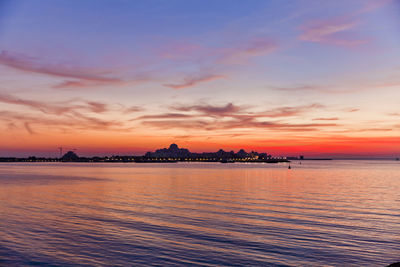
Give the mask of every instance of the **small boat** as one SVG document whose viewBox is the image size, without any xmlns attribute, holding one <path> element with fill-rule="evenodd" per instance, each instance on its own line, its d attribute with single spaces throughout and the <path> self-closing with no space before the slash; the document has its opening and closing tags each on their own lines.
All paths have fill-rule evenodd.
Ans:
<svg viewBox="0 0 400 267">
<path fill-rule="evenodd" d="M 289 164 L 288 169 L 291 169 L 291 166 Z"/>
</svg>

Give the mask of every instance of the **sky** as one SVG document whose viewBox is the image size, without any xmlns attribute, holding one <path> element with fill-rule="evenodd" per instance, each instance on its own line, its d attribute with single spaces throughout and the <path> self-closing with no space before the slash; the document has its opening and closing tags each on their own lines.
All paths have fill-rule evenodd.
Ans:
<svg viewBox="0 0 400 267">
<path fill-rule="evenodd" d="M 302 0 L 237 1 L 227 0 L 139 0 L 135 1 L 121 0 L 0 0 L 0 156 L 58 156 L 58 147 L 76 150 L 79 155 L 137 155 L 176 143 L 195 152 L 244 149 L 270 153 L 276 156 L 351 157 L 399 157 L 400 151 L 400 0 L 344 0 L 332 1 Z"/>
</svg>

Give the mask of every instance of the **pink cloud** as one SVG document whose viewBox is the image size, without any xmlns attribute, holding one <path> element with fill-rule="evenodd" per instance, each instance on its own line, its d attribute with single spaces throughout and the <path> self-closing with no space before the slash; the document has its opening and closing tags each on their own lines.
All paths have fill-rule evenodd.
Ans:
<svg viewBox="0 0 400 267">
<path fill-rule="evenodd" d="M 366 3 L 363 8 L 356 12 L 355 14 L 360 14 L 370 12 L 383 6 L 393 1 L 394 0 L 374 0 Z"/>
<path fill-rule="evenodd" d="M 249 106 L 242 106 L 231 103 L 226 103 L 228 104 L 220 106 L 218 105 L 213 105 L 205 103 L 200 103 L 198 104 L 182 106 L 175 106 L 171 108 L 183 112 L 195 112 L 199 113 L 198 116 L 205 117 L 215 118 L 220 117 L 231 117 L 236 119 L 245 120 L 260 118 L 275 118 L 290 117 L 295 116 L 311 111 L 324 108 L 325 106 L 315 103 L 309 105 L 297 106 L 290 107 L 290 106 L 279 107 L 268 110 L 261 112 L 248 112 Z"/>
<path fill-rule="evenodd" d="M 103 113 L 109 111 L 109 106 L 104 103 L 92 101 L 86 101 L 82 104 L 71 104 L 72 102 L 76 102 L 76 100 L 73 100 L 61 102 L 55 102 L 51 103 L 44 101 L 38 101 L 20 98 L 12 95 L 4 94 L 0 94 L 0 103 L 4 103 L 9 104 L 22 106 L 39 111 L 46 114 L 51 114 L 60 115 L 79 110 L 82 111 L 87 111 L 95 113 Z"/>
<path fill-rule="evenodd" d="M 346 46 L 351 47 L 367 43 L 371 40 L 358 37 L 350 31 L 354 30 L 359 23 L 359 19 L 357 17 L 365 13 L 371 12 L 391 2 L 393 0 L 374 0 L 372 1 L 366 1 L 366 4 L 358 10 L 344 16 L 329 19 L 312 21 L 302 25 L 300 28 L 302 32 L 298 39 L 305 41 L 330 44 L 331 45 Z"/>
<path fill-rule="evenodd" d="M 334 45 L 343 46 L 355 46 L 367 43 L 370 40 L 362 39 L 358 39 L 353 35 L 345 34 L 357 26 L 358 22 L 357 21 L 342 17 L 333 19 L 313 21 L 308 23 L 301 26 L 302 33 L 299 37 L 300 40 L 312 42 L 323 43 Z"/>
<path fill-rule="evenodd" d="M 224 49 L 219 52 L 223 55 L 220 60 L 219 59 L 220 63 L 229 64 L 235 64 L 242 63 L 248 60 L 253 57 L 262 56 L 269 54 L 277 49 L 277 45 L 273 40 L 269 39 L 258 38 L 245 43 L 239 46 L 225 49 Z"/>
<path fill-rule="evenodd" d="M 227 76 L 221 75 L 207 75 L 209 76 L 196 77 L 186 78 L 182 83 L 174 84 L 164 84 L 165 87 L 167 87 L 175 89 L 182 89 L 195 86 L 200 83 L 207 82 L 219 79 L 225 78 Z"/>
<path fill-rule="evenodd" d="M 125 113 L 134 113 L 138 112 L 143 111 L 143 108 L 138 106 L 131 106 L 127 108 L 124 108 L 123 111 Z"/>
<path fill-rule="evenodd" d="M 67 80 L 56 85 L 52 86 L 52 88 L 57 89 L 66 89 L 64 90 L 72 89 L 70 90 L 81 88 L 91 88 L 100 86 L 113 85 L 113 86 L 118 85 L 122 86 L 127 85 L 131 85 L 139 83 L 146 81 L 146 79 L 136 79 L 138 80 L 126 81 L 122 80 L 108 81 L 101 81 L 81 80 Z"/>
<path fill-rule="evenodd" d="M 48 116 L 46 114 L 39 116 L 36 114 L 26 114 L 8 111 L 0 111 L 0 121 L 5 121 L 7 122 L 12 121 L 16 129 L 20 125 L 30 134 L 35 134 L 41 131 L 35 131 L 34 127 L 39 128 L 45 127 L 50 129 L 55 129 L 59 131 L 84 130 L 115 130 L 119 131 L 127 129 L 122 122 L 118 121 L 102 119 L 88 116 L 75 112 L 64 114 L 60 114 L 58 117 Z"/>
<path fill-rule="evenodd" d="M 40 74 L 61 78 L 65 78 L 68 79 L 53 86 L 56 89 L 66 89 L 83 88 L 110 85 L 119 85 L 130 84 L 144 81 L 148 78 L 143 77 L 130 81 L 126 81 L 120 78 L 104 76 L 105 71 L 83 69 L 74 67 L 69 67 L 59 64 L 49 64 L 40 62 L 40 60 L 36 58 L 24 55 L 11 53 L 7 51 L 2 51 L 0 54 L 0 64 L 24 72 Z"/>
<path fill-rule="evenodd" d="M 274 130 L 295 132 L 314 131 L 318 130 L 322 127 L 335 127 L 339 124 L 331 123 L 314 123 L 296 124 L 272 121 L 263 121 L 236 119 L 228 121 L 212 121 L 197 119 L 193 120 L 153 120 L 143 121 L 141 124 L 162 129 L 169 129 L 173 128 L 182 129 L 207 130 L 205 131 L 218 130 L 238 129 L 249 128 L 262 128 L 270 130 Z"/>
<path fill-rule="evenodd" d="M 121 79 L 107 77 L 94 74 L 81 69 L 73 68 L 69 68 L 59 65 L 47 65 L 38 63 L 36 58 L 20 55 L 14 54 L 7 51 L 2 51 L 0 54 L 0 64 L 22 71 L 42 74 L 59 77 L 68 78 L 98 82 L 119 82 Z"/>
<path fill-rule="evenodd" d="M 146 115 L 136 118 L 140 120 L 147 119 L 145 120 L 150 119 L 185 119 L 189 118 L 194 117 L 193 115 L 177 113 L 168 113 L 164 114 L 150 115 Z"/>
<path fill-rule="evenodd" d="M 143 116 L 136 119 L 144 125 L 150 126 L 162 129 L 179 128 L 185 129 L 218 130 L 254 128 L 260 128 L 289 131 L 313 131 L 323 127 L 330 127 L 339 126 L 335 123 L 304 123 L 298 124 L 275 120 L 295 116 L 318 109 L 325 107 L 317 103 L 308 105 L 291 107 L 280 107 L 262 112 L 248 112 L 249 107 L 236 105 L 232 103 L 228 103 L 225 105 L 214 105 L 205 103 L 193 104 L 195 105 L 176 106 L 170 108 L 179 111 L 183 113 L 169 113 Z"/>
<path fill-rule="evenodd" d="M 206 82 L 218 79 L 226 78 L 226 75 L 216 74 L 209 74 L 212 73 L 224 73 L 227 65 L 233 65 L 245 63 L 252 58 L 266 55 L 274 51 L 278 46 L 273 40 L 265 38 L 254 38 L 250 40 L 246 39 L 234 45 L 226 45 L 222 47 L 207 47 L 195 44 L 186 43 L 167 49 L 167 53 L 162 54 L 162 57 L 170 59 L 181 60 L 190 59 L 200 64 L 205 71 L 192 75 L 182 80 L 184 82 L 163 84 L 166 87 L 174 89 L 181 89 L 195 86 L 200 83 Z"/>
<path fill-rule="evenodd" d="M 246 109 L 246 107 L 239 106 L 232 103 L 228 103 L 225 105 L 220 106 L 212 105 L 205 103 L 200 103 L 200 104 L 181 106 L 173 107 L 174 111 L 175 110 L 186 112 L 194 111 L 199 112 L 203 115 L 209 116 L 212 117 L 218 117 L 231 116 L 234 114 L 240 113 Z"/>
<path fill-rule="evenodd" d="M 206 49 L 205 48 L 197 44 L 195 44 L 187 42 L 183 42 L 179 43 L 174 43 L 168 46 L 164 49 L 161 52 L 161 56 L 162 58 L 171 59 L 180 59 L 191 58 L 202 50 Z"/>
<path fill-rule="evenodd" d="M 320 104 L 314 104 L 301 106 L 291 107 L 282 107 L 278 108 L 262 113 L 263 116 L 272 118 L 283 117 L 295 116 L 308 111 L 318 109 L 324 108 L 324 106 Z"/>
</svg>

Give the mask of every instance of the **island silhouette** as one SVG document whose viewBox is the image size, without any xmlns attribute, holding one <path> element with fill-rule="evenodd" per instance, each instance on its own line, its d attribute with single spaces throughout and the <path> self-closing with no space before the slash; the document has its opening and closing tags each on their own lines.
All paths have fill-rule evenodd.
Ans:
<svg viewBox="0 0 400 267">
<path fill-rule="evenodd" d="M 73 151 L 69 151 L 60 157 L 58 158 L 30 157 L 26 158 L 8 157 L 0 158 L 0 162 L 136 162 L 143 163 L 160 162 L 164 163 L 185 162 L 220 162 L 224 163 L 239 162 L 261 162 L 268 163 L 289 162 L 288 158 L 284 157 L 273 157 L 272 155 L 265 153 L 259 153 L 254 151 L 248 152 L 241 148 L 236 154 L 234 151 L 225 151 L 221 148 L 216 152 L 212 152 L 194 153 L 185 148 L 181 148 L 176 144 L 173 143 L 167 148 L 158 149 L 153 152 L 148 152 L 141 156 L 109 156 L 101 157 L 97 156 L 91 157 L 80 157 Z M 290 158 L 294 160 L 298 158 Z"/>
</svg>

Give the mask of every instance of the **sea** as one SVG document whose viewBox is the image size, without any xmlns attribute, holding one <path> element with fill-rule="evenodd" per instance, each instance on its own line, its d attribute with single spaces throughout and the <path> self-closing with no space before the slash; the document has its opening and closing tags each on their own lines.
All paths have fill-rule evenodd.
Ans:
<svg viewBox="0 0 400 267">
<path fill-rule="evenodd" d="M 265 163 L 22 163 L 0 163 L 0 266 L 228 266 L 384 266 L 400 261 L 400 162 L 392 160 L 340 160 L 318 161 L 305 160 L 288 163 L 269 164 Z"/>
</svg>

